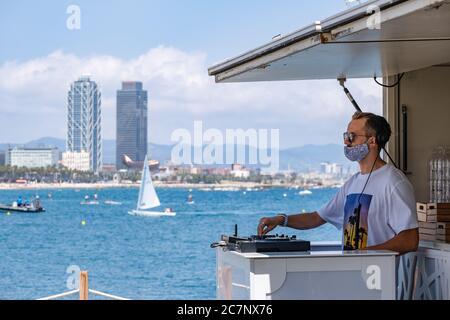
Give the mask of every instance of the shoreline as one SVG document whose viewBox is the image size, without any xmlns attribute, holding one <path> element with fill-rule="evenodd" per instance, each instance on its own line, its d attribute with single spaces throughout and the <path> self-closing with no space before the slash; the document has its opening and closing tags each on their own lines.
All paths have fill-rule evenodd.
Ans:
<svg viewBox="0 0 450 320">
<path fill-rule="evenodd" d="M 128 184 L 106 183 L 32 183 L 28 184 L 6 183 L 0 183 L 0 190 L 32 190 L 55 189 L 95 189 L 118 188 L 124 188 L 128 187 L 132 188 L 135 187 L 139 188 L 139 184 Z"/>
<path fill-rule="evenodd" d="M 169 183 L 161 183 L 155 180 L 154 186 L 158 188 L 197 189 L 231 189 L 229 188 L 237 189 L 258 188 L 256 189 L 283 188 L 308 189 L 331 188 L 335 185 L 311 186 L 313 185 L 303 186 L 296 184 L 263 184 L 244 182 L 229 182 L 218 184 L 199 184 Z M 55 189 L 98 189 L 121 188 L 139 188 L 140 183 L 32 183 L 28 184 L 6 183 L 0 183 L 0 190 L 32 190 Z"/>
</svg>

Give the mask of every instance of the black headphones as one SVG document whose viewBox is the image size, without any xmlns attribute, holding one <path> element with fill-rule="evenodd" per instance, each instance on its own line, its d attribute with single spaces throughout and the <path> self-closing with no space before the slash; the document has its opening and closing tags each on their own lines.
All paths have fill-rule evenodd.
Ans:
<svg viewBox="0 0 450 320">
<path fill-rule="evenodd" d="M 383 117 L 376 115 L 375 117 L 371 119 L 371 120 L 375 122 L 375 126 L 377 127 L 373 129 L 377 131 L 375 136 L 376 140 L 376 142 L 379 146 L 381 151 L 385 146 L 386 145 L 390 138 L 391 133 L 390 130 L 386 131 L 387 130 L 380 130 L 381 127 L 384 127 L 387 122 Z"/>
</svg>

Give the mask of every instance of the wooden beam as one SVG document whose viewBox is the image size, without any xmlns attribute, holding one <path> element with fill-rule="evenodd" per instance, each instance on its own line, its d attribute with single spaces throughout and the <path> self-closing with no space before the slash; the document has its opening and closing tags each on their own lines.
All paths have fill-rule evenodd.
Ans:
<svg viewBox="0 0 450 320">
<path fill-rule="evenodd" d="M 80 290 L 79 292 L 80 296 L 80 300 L 88 300 L 88 272 L 86 271 L 81 271 L 80 274 Z"/>
</svg>

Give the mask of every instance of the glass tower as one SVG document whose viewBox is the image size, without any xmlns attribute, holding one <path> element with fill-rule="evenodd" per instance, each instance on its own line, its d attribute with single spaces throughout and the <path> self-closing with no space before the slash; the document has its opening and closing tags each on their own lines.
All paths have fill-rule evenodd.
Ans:
<svg viewBox="0 0 450 320">
<path fill-rule="evenodd" d="M 97 84 L 88 77 L 83 77 L 73 83 L 68 94 L 68 120 L 67 143 L 67 152 L 88 152 L 90 159 L 90 170 L 97 172 L 101 170 L 102 166 L 102 146 L 101 123 L 101 94 Z"/>
<path fill-rule="evenodd" d="M 116 165 L 117 169 L 124 169 L 123 156 L 126 155 L 135 161 L 143 161 L 147 152 L 147 91 L 143 90 L 142 82 L 122 82 L 122 89 L 117 91 L 116 131 Z"/>
</svg>

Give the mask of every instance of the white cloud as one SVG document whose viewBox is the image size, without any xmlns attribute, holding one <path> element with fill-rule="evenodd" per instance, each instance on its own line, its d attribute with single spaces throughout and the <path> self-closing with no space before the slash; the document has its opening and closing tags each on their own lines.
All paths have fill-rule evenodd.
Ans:
<svg viewBox="0 0 450 320">
<path fill-rule="evenodd" d="M 127 60 L 107 55 L 80 57 L 60 51 L 55 51 L 47 56 L 26 61 L 9 61 L 0 66 L 0 142 L 23 142 L 43 136 L 65 137 L 66 123 L 67 93 L 71 83 L 83 75 L 88 75 L 99 84 L 102 93 L 104 138 L 115 138 L 115 102 L 116 90 L 120 88 L 121 81 L 130 80 L 142 81 L 149 94 L 149 133 L 151 142 L 170 143 L 170 132 L 177 128 L 192 129 L 194 120 L 204 120 L 205 127 L 230 128 L 277 128 L 281 130 L 282 146 L 302 145 L 308 143 L 337 142 L 354 110 L 336 81 L 305 81 L 270 83 L 216 84 L 213 78 L 207 75 L 206 55 L 201 52 L 184 52 L 174 48 L 161 46 L 152 49 L 136 58 Z M 381 113 L 381 89 L 370 80 L 352 80 L 347 84 L 363 109 Z"/>
</svg>

